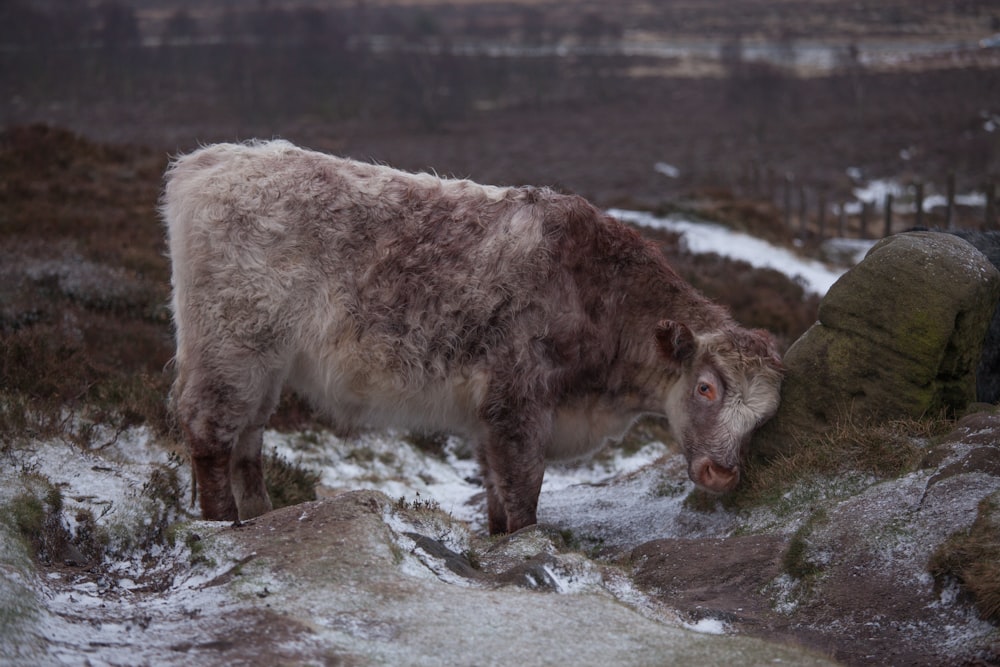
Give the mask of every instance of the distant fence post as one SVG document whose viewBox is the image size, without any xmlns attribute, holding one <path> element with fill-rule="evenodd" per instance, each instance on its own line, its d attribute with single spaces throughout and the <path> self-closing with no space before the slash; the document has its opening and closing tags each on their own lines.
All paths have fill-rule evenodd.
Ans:
<svg viewBox="0 0 1000 667">
<path fill-rule="evenodd" d="M 924 199 L 924 184 L 922 181 L 915 184 L 915 226 L 919 227 L 923 227 L 924 205 L 923 207 Z"/>
<path fill-rule="evenodd" d="M 996 184 L 992 180 L 986 183 L 985 192 L 986 198 L 984 216 L 984 229 L 991 230 L 996 227 Z"/>
<path fill-rule="evenodd" d="M 885 219 L 885 224 L 883 237 L 889 237 L 892 233 L 892 213 L 893 197 L 892 193 L 887 193 L 885 200 L 885 209 L 884 213 Z"/>
<path fill-rule="evenodd" d="M 954 172 L 950 172 L 947 177 L 947 197 L 945 221 L 947 230 L 953 230 L 955 221 L 955 193 L 956 185 Z"/>
<path fill-rule="evenodd" d="M 784 206 L 784 225 L 786 230 L 792 230 L 791 220 L 792 196 L 791 192 L 792 186 L 792 178 L 791 174 L 786 173 L 784 180 L 783 202 Z"/>
<path fill-rule="evenodd" d="M 844 239 L 854 231 L 853 221 L 848 220 L 847 202 L 828 204 L 827 193 L 820 189 L 815 192 L 815 225 L 811 226 L 809 215 L 810 198 L 804 183 L 797 183 L 794 173 L 788 172 L 781 176 L 752 162 L 747 165 L 747 174 L 743 179 L 754 187 L 767 188 L 773 192 L 772 201 L 781 198 L 783 223 L 787 230 L 804 240 L 814 232 L 821 241 L 829 235 Z M 929 221 L 926 208 L 926 183 L 920 179 L 911 182 L 913 198 L 913 226 L 918 228 L 930 224 L 942 225 L 944 229 L 955 230 L 959 224 L 957 202 L 956 173 L 950 170 L 946 178 L 946 197 L 944 219 L 935 223 L 936 217 Z M 985 201 L 982 223 L 985 230 L 1000 230 L 996 181 L 991 178 L 982 184 Z M 869 239 L 873 233 L 878 237 L 877 202 L 858 201 L 858 238 Z M 887 192 L 884 203 L 882 238 L 892 235 L 897 224 L 894 215 L 895 196 Z M 906 210 L 902 224 L 909 227 L 909 210 Z M 836 216 L 836 223 L 830 223 L 828 231 L 828 213 Z M 775 191 L 780 177 L 782 190 L 780 195 Z"/>
<path fill-rule="evenodd" d="M 819 194 L 817 223 L 818 227 L 818 237 L 821 242 L 824 239 L 825 233 L 826 205 L 825 192 L 821 191 Z"/>
<path fill-rule="evenodd" d="M 800 239 L 805 240 L 807 235 L 807 198 L 804 184 L 799 183 L 798 191 L 799 197 L 799 207 L 798 211 L 799 225 L 799 235 Z"/>
</svg>

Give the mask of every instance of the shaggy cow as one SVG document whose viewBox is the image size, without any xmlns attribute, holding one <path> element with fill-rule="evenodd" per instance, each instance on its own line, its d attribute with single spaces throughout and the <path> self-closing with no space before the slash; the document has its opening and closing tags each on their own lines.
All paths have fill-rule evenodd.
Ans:
<svg viewBox="0 0 1000 667">
<path fill-rule="evenodd" d="M 302 150 L 284 141 L 209 146 L 176 160 L 169 169 L 162 207 L 169 237 L 177 347 L 173 408 L 189 447 L 205 519 L 251 518 L 271 509 L 262 478 L 262 431 L 285 383 L 326 410 L 341 424 L 388 425 L 459 432 L 475 439 L 486 486 L 490 532 L 512 531 L 534 523 L 546 460 L 591 453 L 643 414 L 664 415 L 688 459 L 690 476 L 699 486 L 722 493 L 738 482 L 742 451 L 752 431 L 777 411 L 781 370 L 771 339 L 765 332 L 745 330 L 671 271 L 659 250 L 579 197 L 530 187 L 503 188 L 409 173 Z"/>
</svg>

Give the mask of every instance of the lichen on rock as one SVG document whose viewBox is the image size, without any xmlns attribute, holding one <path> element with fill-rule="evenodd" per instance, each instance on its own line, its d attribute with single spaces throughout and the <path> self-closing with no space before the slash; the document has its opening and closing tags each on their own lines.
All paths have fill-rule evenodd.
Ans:
<svg viewBox="0 0 1000 667">
<path fill-rule="evenodd" d="M 913 418 L 941 414 L 956 415 L 976 399 L 976 370 L 988 326 L 1000 295 L 1000 274 L 976 248 L 954 235 L 915 231 L 890 237 L 875 245 L 864 260 L 835 283 L 819 306 L 819 321 L 792 345 L 783 359 L 787 370 L 779 413 L 754 437 L 752 452 L 767 457 L 789 453 L 801 435 L 821 433 L 846 418 L 855 421 Z"/>
</svg>

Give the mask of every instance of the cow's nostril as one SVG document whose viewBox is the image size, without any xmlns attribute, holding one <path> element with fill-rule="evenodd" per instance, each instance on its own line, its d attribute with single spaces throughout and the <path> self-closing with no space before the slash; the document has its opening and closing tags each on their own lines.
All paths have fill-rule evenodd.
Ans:
<svg viewBox="0 0 1000 667">
<path fill-rule="evenodd" d="M 739 480 L 739 472 L 738 468 L 730 469 L 710 461 L 704 464 L 697 472 L 697 477 L 694 481 L 701 486 L 711 491 L 720 492 L 730 491 L 735 487 Z"/>
</svg>

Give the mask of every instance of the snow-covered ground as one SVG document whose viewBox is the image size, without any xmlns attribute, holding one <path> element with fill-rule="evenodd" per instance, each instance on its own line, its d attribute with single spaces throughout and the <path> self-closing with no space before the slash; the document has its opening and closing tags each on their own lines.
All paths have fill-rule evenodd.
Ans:
<svg viewBox="0 0 1000 667">
<path fill-rule="evenodd" d="M 0 629 L 1 664 L 221 664 L 200 659 L 237 620 L 257 613 L 264 599 L 282 614 L 306 606 L 312 619 L 353 619 L 342 607 L 347 593 L 337 587 L 294 604 L 293 582 L 249 562 L 244 583 L 226 586 L 254 556 L 227 545 L 226 525 L 175 515 L 185 522 L 174 542 L 110 553 L 95 576 L 80 568 L 36 569 L 23 554 L 18 556 L 12 526 L 0 521 Z M 841 482 L 831 483 L 827 499 L 822 485 L 802 487 L 804 498 L 749 514 L 686 507 L 691 489 L 683 457 L 669 444 L 651 439 L 635 449 L 616 448 L 580 465 L 549 467 L 540 500 L 539 519 L 576 540 L 582 549 L 613 547 L 622 551 L 666 538 L 724 538 L 746 530 L 790 533 L 822 504 L 839 508 L 843 502 L 862 503 L 843 518 L 848 523 L 863 511 L 908 513 L 926 495 L 934 470 L 921 470 L 892 483 L 861 482 L 849 493 Z M 399 576 L 446 596 L 443 585 L 490 595 L 489 588 L 454 573 L 439 556 L 418 545 L 415 534 L 425 535 L 462 555 L 483 532 L 485 508 L 475 466 L 461 439 L 449 438 L 442 453 L 420 449 L 399 432 L 373 432 L 343 439 L 325 431 L 265 432 L 265 448 L 320 473 L 323 493 L 374 488 L 409 504 L 432 501 L 459 522 L 433 516 L 415 524 L 411 514 L 386 505 L 382 519 L 396 547 Z M 163 442 L 142 426 L 124 432 L 101 451 L 84 451 L 65 441 L 44 441 L 7 453 L 0 475 L 0 502 L 6 503 L 25 490 L 25 484 L 44 479 L 62 491 L 68 528 L 79 511 L 89 510 L 112 535 L 142 534 L 157 511 L 147 490 L 153 471 L 175 466 Z M 687 630 L 702 635 L 740 636 L 723 616 L 683 616 L 635 586 L 625 573 L 574 552 L 552 552 L 535 572 L 551 595 L 567 599 L 562 614 L 605 598 L 663 631 Z M 942 628 L 932 623 L 915 634 L 950 637 L 961 646 L 974 645 L 993 630 L 951 599 L 941 603 L 940 619 L 962 622 Z M 919 516 L 944 538 L 958 520 L 971 523 L 979 497 L 997 487 L 997 479 L 981 474 L 971 480 L 984 488 Z M 900 559 L 917 548 L 909 542 L 886 551 L 887 562 L 921 574 L 920 587 L 929 590 L 934 585 L 924 570 L 930 538 L 917 558 Z M 814 542 L 817 563 L 840 544 L 838 522 L 830 519 L 830 544 Z M 511 543 L 513 548 L 530 547 L 521 560 L 552 547 L 543 535 Z M 200 564 L 192 562 L 191 538 L 200 533 L 214 545 Z M 515 593 L 504 601 L 520 611 L 541 601 Z M 789 615 L 797 612 L 798 589 L 791 583 L 783 598 Z M 970 486 L 968 479 L 934 485 L 933 494 Z M 183 497 L 191 486 L 188 467 L 176 469 Z M 309 640 L 332 642 L 341 635 L 331 631 Z M 905 530 L 895 535 L 893 545 L 911 535 Z M 360 583 L 356 595 L 368 595 Z"/>
<path fill-rule="evenodd" d="M 395 499 L 434 501 L 446 512 L 480 532 L 485 531 L 485 501 L 477 464 L 471 456 L 468 444 L 457 438 L 449 438 L 441 456 L 426 453 L 407 442 L 403 434 L 393 431 L 371 432 L 344 439 L 329 433 L 285 433 L 265 432 L 265 448 L 321 474 L 322 493 L 331 493 L 362 488 L 378 490 Z M 578 514 L 583 507 L 587 507 L 586 535 L 594 539 L 635 542 L 667 536 L 676 530 L 671 518 L 693 485 L 688 479 L 683 457 L 664 442 L 650 441 L 631 453 L 615 447 L 592 459 L 566 464 L 549 464 L 540 496 L 540 521 L 561 524 L 567 515 Z M 724 529 L 720 524 L 700 532 Z M 616 480 L 616 488 L 609 487 L 610 480 Z M 629 487 L 623 495 L 622 485 Z"/>
<path fill-rule="evenodd" d="M 148 428 L 127 429 L 99 451 L 84 451 L 74 444 L 57 440 L 39 442 L 9 452 L 0 476 L 0 502 L 7 503 L 26 490 L 22 471 L 30 471 L 31 480 L 46 480 L 62 492 L 64 523 L 71 534 L 80 529 L 74 517 L 87 510 L 113 538 L 98 579 L 74 568 L 59 568 L 43 576 L 21 556 L 0 552 L 0 600 L 14 618 L 0 621 L 0 651 L 14 664 L 34 664 L 41 656 L 57 664 L 70 664 L 84 657 L 95 664 L 185 664 L 185 653 L 175 651 L 186 642 L 211 642 L 211 635 L 188 636 L 184 628 L 192 618 L 211 609 L 235 614 L 240 602 L 225 596 L 213 582 L 240 565 L 215 554 L 207 565 L 191 568 L 191 551 L 183 536 L 193 533 L 213 534 L 220 525 L 198 521 L 194 508 L 188 518 L 175 512 L 171 520 L 189 520 L 173 545 L 127 546 L 127 536 L 146 533 L 152 517 L 164 511 L 146 491 L 154 469 L 174 468 L 185 501 L 191 487 L 189 466 L 176 467 L 165 446 Z M 485 532 L 485 504 L 476 464 L 463 440 L 448 438 L 442 454 L 419 449 L 400 432 L 370 432 L 343 439 L 326 431 L 283 433 L 267 430 L 264 449 L 320 473 L 321 496 L 349 490 L 376 489 L 394 499 L 436 503 L 442 510 L 469 527 L 442 540 L 449 548 L 463 553 L 470 535 Z M 542 492 L 540 521 L 561 526 L 573 525 L 566 519 L 586 514 L 588 520 L 577 528 L 576 537 L 589 544 L 639 543 L 677 533 L 692 534 L 692 527 L 675 521 L 684 497 L 691 488 L 682 456 L 660 441 L 650 441 L 630 453 L 618 448 L 581 464 L 549 467 Z M 708 618 L 689 623 L 666 611 L 654 612 L 649 601 L 626 581 L 603 577 L 586 559 L 567 557 L 547 567 L 552 592 L 561 595 L 609 595 L 646 617 L 654 616 L 667 626 L 712 634 L 725 633 L 724 623 Z M 417 579 L 436 579 L 451 584 L 470 585 L 427 554 L 420 553 L 409 536 L 416 528 L 397 516 L 385 518 L 404 557 L 402 572 Z M 696 533 L 713 534 L 727 531 L 731 523 L 721 514 Z M 0 544 L 15 545 L 11 528 L 0 523 Z"/>
</svg>

